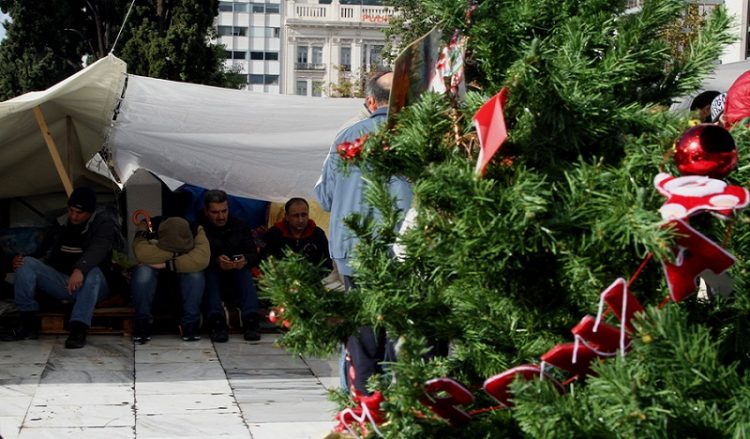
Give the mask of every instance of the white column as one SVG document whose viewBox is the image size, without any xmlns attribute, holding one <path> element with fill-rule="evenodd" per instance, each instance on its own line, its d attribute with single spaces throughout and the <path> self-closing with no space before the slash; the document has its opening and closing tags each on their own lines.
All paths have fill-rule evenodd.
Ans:
<svg viewBox="0 0 750 439">
<path fill-rule="evenodd" d="M 724 5 L 729 15 L 737 18 L 735 27 L 731 30 L 738 38 L 733 44 L 726 46 L 721 57 L 722 63 L 737 62 L 745 59 L 745 54 L 748 41 L 748 2 L 741 0 L 725 0 Z"/>
<path fill-rule="evenodd" d="M 288 48 L 285 60 L 284 67 L 285 88 L 281 93 L 288 94 L 296 94 L 295 80 L 296 81 L 295 75 L 296 71 L 295 69 L 296 61 L 297 44 L 296 39 L 290 38 L 286 47 Z"/>
<path fill-rule="evenodd" d="M 351 57 L 351 74 L 353 79 L 358 78 L 360 74 L 363 70 L 362 61 L 362 55 L 363 45 L 361 39 L 354 39 L 352 44 Z"/>
<path fill-rule="evenodd" d="M 338 37 L 331 37 L 328 42 L 329 54 L 329 58 L 327 66 L 326 76 L 324 82 L 324 92 L 326 95 L 330 95 L 330 84 L 334 83 L 338 84 L 338 77 L 339 73 L 338 68 L 341 64 L 340 57 L 340 49 L 341 45 Z"/>
</svg>

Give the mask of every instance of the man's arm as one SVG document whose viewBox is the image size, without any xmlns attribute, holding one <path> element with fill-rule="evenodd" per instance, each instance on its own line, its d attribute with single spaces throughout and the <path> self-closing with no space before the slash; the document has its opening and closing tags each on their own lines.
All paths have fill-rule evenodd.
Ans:
<svg viewBox="0 0 750 439">
<path fill-rule="evenodd" d="M 280 232 L 277 227 L 273 226 L 263 235 L 263 239 L 265 246 L 261 250 L 261 254 L 260 256 L 261 260 L 266 260 L 268 257 L 273 256 L 278 258 L 281 243 L 280 242 Z"/>
<path fill-rule="evenodd" d="M 194 240 L 195 244 L 193 249 L 187 252 L 167 261 L 167 269 L 180 273 L 197 272 L 204 270 L 209 264 L 211 255 L 210 250 L 210 245 L 202 226 L 199 226 Z"/>
<path fill-rule="evenodd" d="M 159 248 L 153 243 L 148 240 L 146 236 L 147 229 L 146 224 L 142 222 L 136 226 L 136 233 L 132 245 L 134 256 L 139 263 L 150 265 L 163 263 L 172 258 L 173 254 Z"/>
<path fill-rule="evenodd" d="M 322 209 L 327 212 L 331 211 L 336 182 L 335 173 L 338 172 L 338 165 L 337 161 L 338 157 L 336 151 L 336 142 L 340 140 L 337 138 L 331 148 L 323 164 L 321 174 L 314 188 L 314 192 L 317 200 Z"/>
<path fill-rule="evenodd" d="M 333 269 L 332 260 L 331 261 L 328 245 L 328 241 L 324 231 L 319 227 L 315 229 L 316 237 L 316 241 L 318 241 L 317 245 L 319 249 L 320 255 L 323 262 L 323 266 L 331 270 Z"/>
<path fill-rule="evenodd" d="M 244 256 L 246 264 L 251 267 L 253 266 L 257 266 L 259 262 L 258 250 L 254 239 L 252 230 L 248 224 L 243 221 L 240 223 L 239 230 L 239 237 L 241 241 L 240 246 L 241 251 L 239 252 Z"/>
<path fill-rule="evenodd" d="M 115 236 L 115 222 L 105 214 L 100 211 L 90 226 L 92 227 L 90 242 L 88 246 L 84 251 L 81 257 L 74 266 L 74 268 L 80 270 L 84 275 L 93 268 L 97 266 L 110 257 Z"/>
</svg>

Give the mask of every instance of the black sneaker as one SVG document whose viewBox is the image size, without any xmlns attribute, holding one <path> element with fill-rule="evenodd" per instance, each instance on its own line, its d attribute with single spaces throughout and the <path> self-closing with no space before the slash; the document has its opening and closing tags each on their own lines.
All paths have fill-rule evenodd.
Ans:
<svg viewBox="0 0 750 439">
<path fill-rule="evenodd" d="M 3 334 L 0 338 L 4 341 L 18 341 L 30 339 L 33 340 L 39 339 L 38 330 L 40 323 L 39 318 L 35 312 L 21 312 L 19 326 L 13 328 L 8 332 Z"/>
<path fill-rule="evenodd" d="M 243 319 L 244 335 L 244 340 L 249 341 L 258 341 L 261 339 L 260 330 L 259 318 L 257 314 L 251 315 Z"/>
<path fill-rule="evenodd" d="M 201 338 L 200 334 L 198 330 L 198 324 L 187 324 L 180 327 L 183 341 L 187 341 L 190 342 L 195 341 L 199 341 Z"/>
<path fill-rule="evenodd" d="M 259 341 L 261 338 L 261 336 L 257 329 L 247 328 L 246 328 L 244 332 L 244 340 L 249 341 Z"/>
<path fill-rule="evenodd" d="M 39 336 L 37 331 L 21 327 L 13 328 L 7 333 L 1 336 L 2 341 L 11 341 L 32 340 L 36 340 Z"/>
<path fill-rule="evenodd" d="M 195 333 L 196 334 L 186 334 L 182 336 L 183 341 L 194 342 L 192 341 L 197 341 L 201 340 L 201 336 L 199 334 Z"/>
<path fill-rule="evenodd" d="M 212 342 L 216 342 L 223 343 L 228 341 L 229 335 L 228 331 L 226 327 L 220 326 L 222 327 L 216 327 L 212 329 L 210 334 L 210 338 Z"/>
<path fill-rule="evenodd" d="M 144 344 L 151 340 L 149 324 L 147 320 L 134 320 L 134 326 L 133 343 Z"/>
<path fill-rule="evenodd" d="M 65 347 L 68 349 L 78 349 L 84 347 L 86 344 L 86 332 L 89 327 L 81 322 L 76 321 L 72 321 L 70 324 L 70 334 L 65 342 Z"/>
<path fill-rule="evenodd" d="M 150 341 L 151 341 L 151 336 L 147 335 L 141 335 L 135 334 L 132 339 L 134 343 L 141 344 L 141 345 L 145 344 Z"/>
</svg>

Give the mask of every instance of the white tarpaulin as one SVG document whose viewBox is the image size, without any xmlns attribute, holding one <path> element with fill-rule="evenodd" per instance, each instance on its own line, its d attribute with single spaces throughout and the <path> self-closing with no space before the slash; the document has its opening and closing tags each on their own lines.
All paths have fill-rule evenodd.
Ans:
<svg viewBox="0 0 750 439">
<path fill-rule="evenodd" d="M 85 168 L 86 163 L 100 150 L 111 122 L 112 115 L 126 78 L 126 67 L 124 62 L 114 57 L 107 57 L 48 89 L 40 92 L 32 92 L 0 103 L 0 198 L 22 197 L 32 195 L 61 192 L 63 186 L 35 116 L 34 108 L 39 108 L 61 159 L 61 165 L 74 185 L 82 177 L 100 182 L 97 175 Z"/>
<path fill-rule="evenodd" d="M 313 187 L 320 173 L 323 161 L 336 133 L 362 110 L 362 100 L 321 98 L 286 95 L 271 95 L 174 82 L 130 75 L 124 99 L 110 136 L 110 145 L 115 153 L 115 167 L 121 178 L 126 179 L 138 168 L 145 168 L 156 174 L 207 188 L 221 188 L 232 194 L 272 201 L 284 201 L 293 196 L 311 197 Z"/>
<path fill-rule="evenodd" d="M 0 104 L 0 199 L 59 192 L 64 188 L 57 168 L 65 169 L 74 185 L 84 177 L 90 182 L 99 176 L 84 167 L 106 142 L 113 155 L 115 169 L 124 183 L 140 167 L 161 176 L 209 188 L 222 188 L 231 194 L 272 201 L 284 201 L 292 196 L 310 197 L 326 154 L 335 135 L 346 123 L 362 116 L 362 100 L 262 94 L 126 75 L 126 63 L 110 55 L 45 91 L 28 93 Z M 62 166 L 55 167 L 34 113 L 36 107 L 40 108 L 61 158 Z"/>
<path fill-rule="evenodd" d="M 732 84 L 741 74 L 750 69 L 750 62 L 746 61 L 741 61 L 730 63 L 717 65 L 715 70 L 704 82 L 702 88 L 704 90 L 714 90 L 722 92 L 726 92 Z"/>
<path fill-rule="evenodd" d="M 683 97 L 672 106 L 673 109 L 685 109 L 689 108 L 694 98 L 702 92 L 711 90 L 721 92 L 726 92 L 733 83 L 741 74 L 750 69 L 750 61 L 741 61 L 737 62 L 716 65 L 714 70 L 703 82 L 700 89 L 690 95 Z"/>
</svg>

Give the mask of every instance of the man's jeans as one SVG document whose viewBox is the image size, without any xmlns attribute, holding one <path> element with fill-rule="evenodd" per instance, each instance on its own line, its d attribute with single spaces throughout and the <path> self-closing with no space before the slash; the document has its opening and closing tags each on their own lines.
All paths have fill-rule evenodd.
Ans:
<svg viewBox="0 0 750 439">
<path fill-rule="evenodd" d="M 82 286 L 70 295 L 67 290 L 69 276 L 58 271 L 35 258 L 27 256 L 23 258 L 23 265 L 17 269 L 15 279 L 15 299 L 18 310 L 24 312 L 34 312 L 39 310 L 39 304 L 35 299 L 36 289 L 54 298 L 64 302 L 73 302 L 73 306 L 70 321 L 79 321 L 90 327 L 95 306 L 98 301 L 108 297 L 110 293 L 109 288 L 103 274 L 99 268 L 95 267 L 85 274 Z"/>
<path fill-rule="evenodd" d="M 215 266 L 210 266 L 205 270 L 206 278 L 206 302 L 207 318 L 211 321 L 218 318 L 225 318 L 225 314 L 222 302 L 221 290 L 223 286 L 233 293 L 238 293 L 240 311 L 242 319 L 244 320 L 252 316 L 257 316 L 259 309 L 259 305 L 256 287 L 249 268 L 245 268 L 237 270 L 221 270 Z"/>
<path fill-rule="evenodd" d="M 168 271 L 155 269 L 147 265 L 139 265 L 133 273 L 131 281 L 131 289 L 135 310 L 135 319 L 151 321 L 152 317 L 151 311 L 156 292 L 159 275 Z M 200 309 L 205 283 L 204 272 L 194 272 L 192 273 L 176 273 L 182 298 L 182 317 L 181 322 L 184 328 L 193 325 L 198 326 L 200 319 Z"/>
<path fill-rule="evenodd" d="M 340 384 L 343 389 L 349 391 L 352 385 L 361 395 L 369 395 L 366 385 L 370 376 L 387 372 L 387 367 L 384 367 L 384 363 L 395 361 L 396 357 L 394 343 L 387 338 L 384 329 L 375 330 L 371 327 L 364 326 L 359 328 L 356 334 L 349 336 L 339 361 Z M 353 277 L 344 275 L 344 286 L 347 293 L 356 286 Z M 350 365 L 346 355 L 348 351 L 348 358 L 353 362 L 355 375 L 353 383 L 348 372 Z"/>
</svg>

